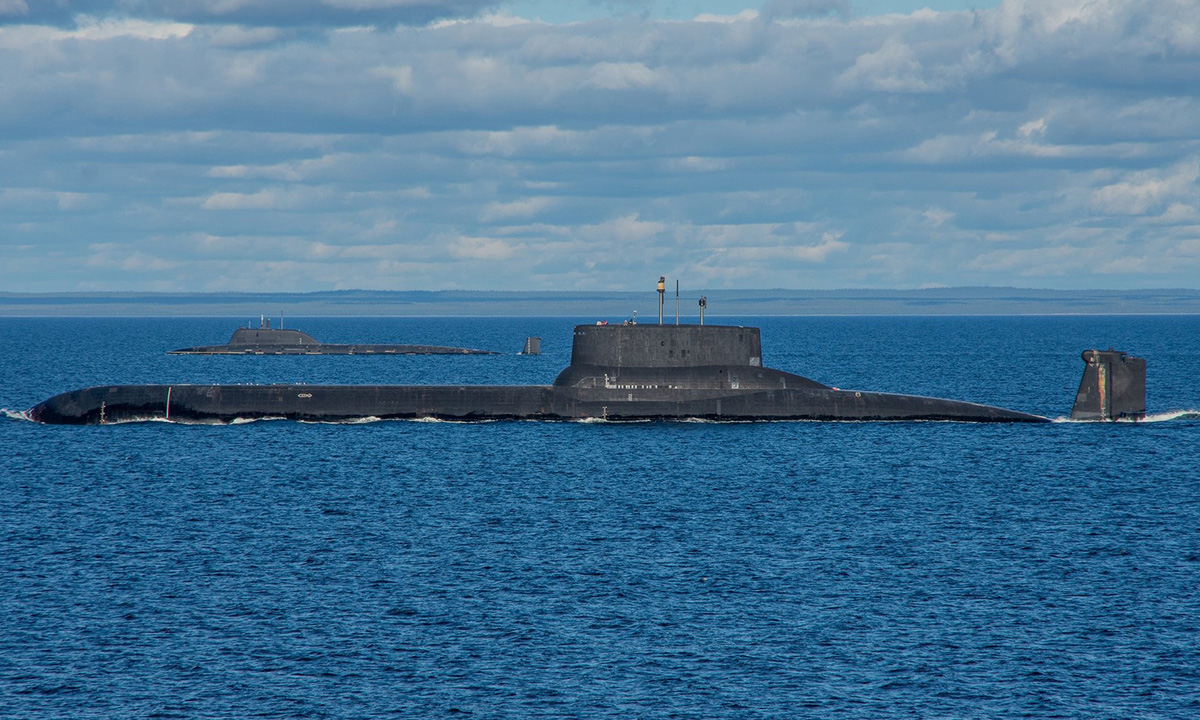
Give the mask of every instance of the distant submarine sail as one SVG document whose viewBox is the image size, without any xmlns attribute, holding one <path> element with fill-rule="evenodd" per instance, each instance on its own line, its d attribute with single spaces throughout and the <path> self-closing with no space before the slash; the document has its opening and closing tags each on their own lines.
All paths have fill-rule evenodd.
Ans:
<svg viewBox="0 0 1200 720">
<path fill-rule="evenodd" d="M 528 420 L 667 420 L 762 421 L 785 420 L 897 421 L 937 420 L 969 422 L 1046 423 L 1047 417 L 981 404 L 922 396 L 837 389 L 795 374 L 763 367 L 759 328 L 738 326 L 626 324 L 575 325 L 571 362 L 549 386 L 419 385 L 126 385 L 91 387 L 59 394 L 31 408 L 28 416 L 41 423 L 94 424 L 160 419 L 209 424 L 266 417 L 306 421 L 342 421 L 363 419 Z M 1077 420 L 1139 419 L 1145 415 L 1145 361 L 1119 351 L 1085 351 L 1085 371 L 1071 417 Z"/>
</svg>

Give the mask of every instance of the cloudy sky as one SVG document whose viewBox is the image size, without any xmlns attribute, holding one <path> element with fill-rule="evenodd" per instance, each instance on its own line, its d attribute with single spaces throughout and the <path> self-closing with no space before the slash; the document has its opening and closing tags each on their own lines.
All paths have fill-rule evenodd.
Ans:
<svg viewBox="0 0 1200 720">
<path fill-rule="evenodd" d="M 435 289 L 640 289 L 664 274 L 694 288 L 904 288 L 975 285 L 1070 288 L 1200 287 L 1200 3 L 1192 0 L 443 0 L 0 0 L 0 291 Z"/>
</svg>

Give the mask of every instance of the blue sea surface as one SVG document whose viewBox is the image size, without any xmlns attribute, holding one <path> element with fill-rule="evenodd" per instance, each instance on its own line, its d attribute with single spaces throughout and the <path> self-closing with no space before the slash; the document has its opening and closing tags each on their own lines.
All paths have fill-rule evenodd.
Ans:
<svg viewBox="0 0 1200 720">
<path fill-rule="evenodd" d="M 311 318 L 287 321 L 327 342 L 431 343 L 501 350 L 497 356 L 208 357 L 164 355 L 171 348 L 225 342 L 240 318 L 0 319 L 0 533 L 0 718 L 1200 718 L 1200 362 L 1198 317 L 719 318 L 763 328 L 764 364 L 844 388 L 912 393 L 983 402 L 1060 418 L 1068 413 L 1082 372 L 1081 350 L 1113 346 L 1147 358 L 1149 423 L 998 425 L 951 423 L 461 423 L 397 421 L 337 425 L 268 421 L 229 425 L 146 423 L 82 427 L 40 426 L 19 413 L 58 391 L 112 383 L 549 383 L 569 361 L 572 318 Z M 529 334 L 543 337 L 542 356 L 516 355 Z"/>
</svg>

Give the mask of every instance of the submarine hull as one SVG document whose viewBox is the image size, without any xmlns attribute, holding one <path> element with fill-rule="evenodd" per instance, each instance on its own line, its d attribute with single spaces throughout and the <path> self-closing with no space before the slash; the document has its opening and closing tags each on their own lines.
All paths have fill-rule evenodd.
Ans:
<svg viewBox="0 0 1200 720">
<path fill-rule="evenodd" d="M 512 420 L 574 420 L 605 419 L 615 421 L 703 419 L 726 421 L 818 420 L 877 421 L 1048 422 L 1044 417 L 985 405 L 919 396 L 809 388 L 731 391 L 639 392 L 614 391 L 601 393 L 556 386 L 405 386 L 215 385 L 126 385 L 96 387 L 59 394 L 30 409 L 29 416 L 37 422 L 60 424 L 99 424 L 153 420 L 200 423 L 219 423 L 270 418 L 324 422 L 370 419 L 437 419 L 463 421 Z"/>
<path fill-rule="evenodd" d="M 266 418 L 335 422 L 367 419 L 522 420 L 578 420 L 601 419 L 620 421 L 706 419 L 719 421 L 804 420 L 882 421 L 1047 422 L 1044 417 L 985 405 L 930 397 L 836 389 L 802 376 L 763 366 L 759 329 L 737 326 L 682 326 L 576 325 L 570 364 L 547 386 L 251 385 L 127 385 L 96 387 L 59 394 L 30 409 L 32 419 L 46 423 L 98 424 L 157 419 L 186 422 L 226 422 Z"/>
</svg>

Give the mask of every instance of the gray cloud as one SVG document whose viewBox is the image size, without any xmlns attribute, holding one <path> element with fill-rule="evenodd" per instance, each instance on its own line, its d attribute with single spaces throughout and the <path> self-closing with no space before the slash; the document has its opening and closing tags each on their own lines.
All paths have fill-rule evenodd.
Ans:
<svg viewBox="0 0 1200 720">
<path fill-rule="evenodd" d="M 850 0 L 770 0 L 762 6 L 760 16 L 767 20 L 774 20 L 790 18 L 815 17 L 834 15 L 845 18 L 850 15 Z"/>
<path fill-rule="evenodd" d="M 505 14 L 392 29 L 114 19 L 0 28 L 0 180 L 0 285 L 8 289 L 269 289 L 488 287 L 635 287 L 657 272 L 692 278 L 691 284 L 796 287 L 962 285 L 1191 286 L 1200 278 L 1200 91 L 1190 79 L 1200 70 L 1200 6 L 1176 2 L 1047 0 L 978 11 L 848 19 L 821 13 L 822 2 L 730 21 L 658 22 L 631 18 L 562 25 L 521 22 Z"/>
<path fill-rule="evenodd" d="M 494 0 L 0 0 L 0 23 L 29 23 L 68 27 L 81 15 L 98 18 L 131 18 L 198 23 L 216 23 L 282 27 L 372 24 L 423 24 L 449 17 L 469 17 L 494 4 Z"/>
</svg>

